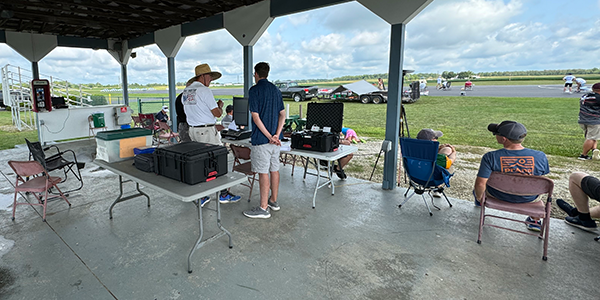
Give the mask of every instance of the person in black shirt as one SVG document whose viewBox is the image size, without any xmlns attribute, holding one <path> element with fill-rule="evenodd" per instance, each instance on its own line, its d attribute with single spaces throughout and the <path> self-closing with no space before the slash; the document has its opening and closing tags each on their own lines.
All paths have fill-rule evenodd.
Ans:
<svg viewBox="0 0 600 300">
<path fill-rule="evenodd" d="M 176 116 L 177 114 L 178 131 L 181 142 L 186 142 L 191 141 L 189 134 L 189 125 L 187 124 L 187 120 L 182 101 L 182 92 L 177 97 L 175 102 Z M 190 84 L 194 82 L 195 77 L 186 82 L 186 87 L 190 85 Z"/>
<path fill-rule="evenodd" d="M 161 111 L 160 111 L 155 115 L 155 119 L 161 122 L 167 122 L 169 118 L 168 115 L 168 106 L 163 106 Z"/>
</svg>

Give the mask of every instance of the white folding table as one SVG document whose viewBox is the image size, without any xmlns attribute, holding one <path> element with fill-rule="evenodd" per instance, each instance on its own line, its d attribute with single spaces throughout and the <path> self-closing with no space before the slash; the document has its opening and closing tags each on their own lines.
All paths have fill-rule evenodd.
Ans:
<svg viewBox="0 0 600 300">
<path fill-rule="evenodd" d="M 192 273 L 191 264 L 191 258 L 196 250 L 222 236 L 227 235 L 229 239 L 229 248 L 233 247 L 231 235 L 221 224 L 220 204 L 218 200 L 220 191 L 242 183 L 246 181 L 246 176 L 242 174 L 231 172 L 225 175 L 218 177 L 212 181 L 191 185 L 151 173 L 139 170 L 133 166 L 133 160 L 127 160 L 119 162 L 110 163 L 100 160 L 94 160 L 95 164 L 116 174 L 119 175 L 119 184 L 120 194 L 110 207 L 109 212 L 110 219 L 112 219 L 112 209 L 116 204 L 136 197 L 145 196 L 147 199 L 147 205 L 150 206 L 150 197 L 139 189 L 140 184 L 183 202 L 192 202 L 197 208 L 199 227 L 199 236 L 190 252 L 188 256 L 188 272 Z M 202 208 L 198 199 L 216 193 L 217 217 L 217 227 L 222 231 L 203 241 L 203 233 Z M 129 196 L 123 197 L 123 183 L 128 181 L 135 182 L 137 193 Z M 129 180 L 123 181 L 123 177 Z"/>
<path fill-rule="evenodd" d="M 358 147 L 349 145 L 340 145 L 337 151 L 329 152 L 323 152 L 303 150 L 294 149 L 286 150 L 282 150 L 281 153 L 284 154 L 297 155 L 306 158 L 307 161 L 314 166 L 317 172 L 317 174 L 307 173 L 305 168 L 304 177 L 305 180 L 307 174 L 316 176 L 317 180 L 313 196 L 312 207 L 315 208 L 316 204 L 316 196 L 318 189 L 319 189 L 327 185 L 331 185 L 331 194 L 334 195 L 335 191 L 335 187 L 332 181 L 332 162 L 358 151 Z M 223 138 L 220 140 L 224 143 L 228 143 L 242 146 L 251 147 L 250 139 L 236 140 Z M 327 177 L 326 175 L 327 180 L 322 184 L 320 184 L 320 177 L 321 179 L 320 171 L 319 160 L 327 161 Z M 289 141 L 281 144 L 285 147 L 290 145 Z"/>
</svg>

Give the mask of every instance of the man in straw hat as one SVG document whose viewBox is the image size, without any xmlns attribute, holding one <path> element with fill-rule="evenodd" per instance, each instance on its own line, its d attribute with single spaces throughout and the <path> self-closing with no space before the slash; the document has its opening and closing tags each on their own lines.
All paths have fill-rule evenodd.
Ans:
<svg viewBox="0 0 600 300">
<path fill-rule="evenodd" d="M 222 145 L 220 133 L 215 126 L 217 120 L 223 113 L 223 101 L 215 101 L 212 91 L 209 88 L 211 81 L 215 80 L 221 77 L 221 73 L 212 70 L 208 64 L 201 64 L 195 67 L 195 74 L 194 81 L 188 86 L 184 90 L 182 94 L 182 102 L 187 122 L 189 126 L 189 134 L 192 141 L 207 143 L 218 145 Z M 221 203 L 237 202 L 242 197 L 231 194 L 226 190 L 222 190 L 219 199 Z M 206 197 L 201 200 L 201 205 L 207 203 L 211 198 Z"/>
</svg>

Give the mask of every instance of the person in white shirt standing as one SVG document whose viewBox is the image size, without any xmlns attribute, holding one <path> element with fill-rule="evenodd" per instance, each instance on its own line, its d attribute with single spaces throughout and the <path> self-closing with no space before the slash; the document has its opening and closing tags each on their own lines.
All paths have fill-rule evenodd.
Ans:
<svg viewBox="0 0 600 300">
<path fill-rule="evenodd" d="M 189 126 L 189 134 L 192 141 L 207 143 L 217 145 L 222 145 L 220 133 L 215 127 L 217 120 L 223 113 L 223 101 L 219 100 L 215 101 L 212 91 L 209 88 L 211 81 L 215 80 L 221 77 L 221 73 L 212 71 L 208 64 L 201 64 L 195 67 L 195 75 L 194 82 L 185 88 L 182 94 L 182 102 L 187 122 Z M 220 203 L 227 203 L 239 201 L 241 197 L 231 194 L 226 189 L 221 191 L 219 199 Z M 205 197 L 200 200 L 202 206 L 210 200 L 210 197 Z"/>
<path fill-rule="evenodd" d="M 571 74 L 573 73 L 567 73 L 567 74 L 564 78 L 563 76 L 563 81 L 565 81 L 563 92 L 566 92 L 567 86 L 569 89 L 568 93 L 572 93 L 572 89 L 573 81 L 574 81 L 576 77 Z"/>
</svg>

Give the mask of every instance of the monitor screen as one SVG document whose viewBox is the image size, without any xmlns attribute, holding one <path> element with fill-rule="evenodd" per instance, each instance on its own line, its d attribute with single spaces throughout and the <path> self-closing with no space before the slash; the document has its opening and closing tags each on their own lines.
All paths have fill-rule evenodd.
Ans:
<svg viewBox="0 0 600 300">
<path fill-rule="evenodd" d="M 234 119 L 236 125 L 239 126 L 249 126 L 248 121 L 249 123 L 249 118 L 250 112 L 249 114 L 248 98 L 238 97 L 233 97 L 233 121 Z"/>
</svg>

